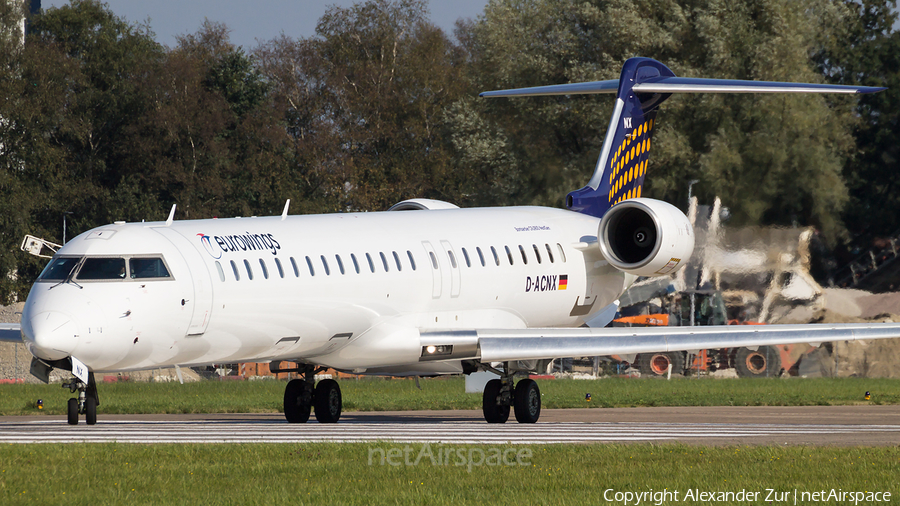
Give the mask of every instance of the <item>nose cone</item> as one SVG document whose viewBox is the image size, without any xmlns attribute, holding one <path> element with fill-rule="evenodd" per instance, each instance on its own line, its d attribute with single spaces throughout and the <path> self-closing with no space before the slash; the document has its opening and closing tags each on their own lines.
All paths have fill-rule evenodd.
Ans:
<svg viewBox="0 0 900 506">
<path fill-rule="evenodd" d="M 32 354 L 46 360 L 58 360 L 70 356 L 77 343 L 78 334 L 77 326 L 70 317 L 62 313 L 54 311 L 47 311 L 36 314 L 28 320 L 23 320 L 22 327 L 23 335 Z"/>
</svg>

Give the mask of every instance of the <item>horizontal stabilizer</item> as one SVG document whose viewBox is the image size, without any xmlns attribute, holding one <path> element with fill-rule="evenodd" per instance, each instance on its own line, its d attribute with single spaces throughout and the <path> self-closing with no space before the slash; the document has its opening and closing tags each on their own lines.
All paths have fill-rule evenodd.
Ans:
<svg viewBox="0 0 900 506">
<path fill-rule="evenodd" d="M 542 86 L 534 87 L 483 92 L 478 96 L 487 98 L 516 96 L 517 97 L 562 95 L 616 93 L 619 85 L 619 79 L 612 80 Z"/>
<path fill-rule="evenodd" d="M 874 93 L 887 89 L 882 87 L 872 87 L 805 83 L 783 82 L 674 77 L 658 77 L 647 81 L 634 84 L 632 88 L 637 93 L 663 93 L 667 94 L 682 93 L 836 93 L 857 94 Z M 598 81 L 481 92 L 479 96 L 487 98 L 591 94 L 617 93 L 619 80 Z"/>
<path fill-rule="evenodd" d="M 0 324 L 0 342 L 10 342 L 21 343 L 22 341 L 20 326 L 20 324 Z"/>
<path fill-rule="evenodd" d="M 882 87 L 874 87 L 785 82 L 776 82 L 678 77 L 660 77 L 640 83 L 634 85 L 632 89 L 639 93 L 844 93 L 849 94 L 878 92 L 887 89 Z"/>
</svg>

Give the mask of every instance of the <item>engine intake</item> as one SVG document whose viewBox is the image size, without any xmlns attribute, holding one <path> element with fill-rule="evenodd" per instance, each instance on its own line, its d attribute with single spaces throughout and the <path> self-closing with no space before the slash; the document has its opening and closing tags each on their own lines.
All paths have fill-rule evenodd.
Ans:
<svg viewBox="0 0 900 506">
<path fill-rule="evenodd" d="M 610 264 L 623 271 L 640 276 L 657 276 L 669 274 L 686 264 L 692 254 L 694 243 L 693 230 L 686 216 L 677 208 L 663 201 L 644 198 L 626 200 L 613 207 L 604 215 L 599 227 L 598 240 L 601 251 Z"/>
</svg>

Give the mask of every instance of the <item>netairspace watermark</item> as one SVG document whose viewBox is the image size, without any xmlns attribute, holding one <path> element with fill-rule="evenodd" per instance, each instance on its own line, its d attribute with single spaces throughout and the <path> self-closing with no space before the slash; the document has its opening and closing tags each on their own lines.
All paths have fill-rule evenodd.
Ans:
<svg viewBox="0 0 900 506">
<path fill-rule="evenodd" d="M 822 502 L 850 504 L 856 505 L 860 504 L 887 503 L 891 502 L 892 493 L 880 491 L 848 491 L 841 489 L 802 491 L 797 489 L 789 490 L 780 490 L 767 488 L 762 490 L 720 491 L 706 491 L 698 489 L 689 489 L 685 491 L 672 490 L 620 491 L 613 489 L 605 489 L 602 496 L 605 501 L 626 506 L 652 505 L 657 506 L 682 502 L 698 502 L 727 504 L 754 503 L 762 501 L 772 504 L 806 504 Z"/>
<path fill-rule="evenodd" d="M 470 474 L 474 468 L 485 466 L 489 467 L 504 466 L 530 466 L 533 454 L 531 448 L 507 448 L 447 447 L 440 445 L 433 448 L 430 443 L 426 443 L 419 448 L 415 448 L 409 445 L 401 447 L 383 448 L 368 448 L 368 465 L 415 466 L 422 464 L 429 464 L 433 466 L 443 466 L 466 467 Z"/>
</svg>

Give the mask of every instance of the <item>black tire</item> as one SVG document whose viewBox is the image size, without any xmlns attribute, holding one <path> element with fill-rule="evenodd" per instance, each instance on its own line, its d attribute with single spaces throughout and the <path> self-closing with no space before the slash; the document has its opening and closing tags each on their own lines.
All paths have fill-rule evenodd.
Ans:
<svg viewBox="0 0 900 506">
<path fill-rule="evenodd" d="M 639 355 L 638 360 L 638 366 L 641 373 L 642 377 L 666 377 L 668 364 L 672 364 L 672 375 L 683 375 L 685 358 L 683 352 L 658 352 L 656 353 L 644 353 Z"/>
<path fill-rule="evenodd" d="M 97 422 L 97 399 L 91 396 L 87 396 L 85 399 L 85 417 L 87 425 L 95 425 Z"/>
<path fill-rule="evenodd" d="M 497 379 L 491 379 L 486 385 L 483 394 L 483 413 L 485 420 L 489 423 L 504 423 L 508 420 L 510 408 L 509 406 L 503 406 L 498 404 L 498 400 L 502 384 L 501 380 Z"/>
<path fill-rule="evenodd" d="M 541 405 L 541 396 L 539 388 L 536 382 L 530 379 L 523 379 L 518 382 L 514 391 L 514 405 L 515 417 L 518 423 L 536 423 L 540 417 Z"/>
<path fill-rule="evenodd" d="M 764 377 L 778 377 L 782 374 L 781 363 L 781 357 L 779 352 L 775 347 L 767 346 L 761 346 L 755 351 L 745 348 L 740 348 L 736 351 L 734 364 L 738 377 L 751 377 L 755 378 Z"/>
<path fill-rule="evenodd" d="M 312 396 L 307 391 L 307 382 L 301 379 L 290 380 L 285 389 L 283 406 L 285 417 L 289 423 L 306 423 L 310 417 Z"/>
<path fill-rule="evenodd" d="M 314 395 L 315 417 L 319 423 L 335 423 L 340 419 L 342 408 L 342 399 L 339 384 L 334 380 L 330 379 L 326 379 L 321 381 L 316 385 Z"/>
<path fill-rule="evenodd" d="M 67 406 L 67 420 L 69 425 L 77 425 L 79 420 L 78 399 L 74 398 L 69 398 Z"/>
</svg>

